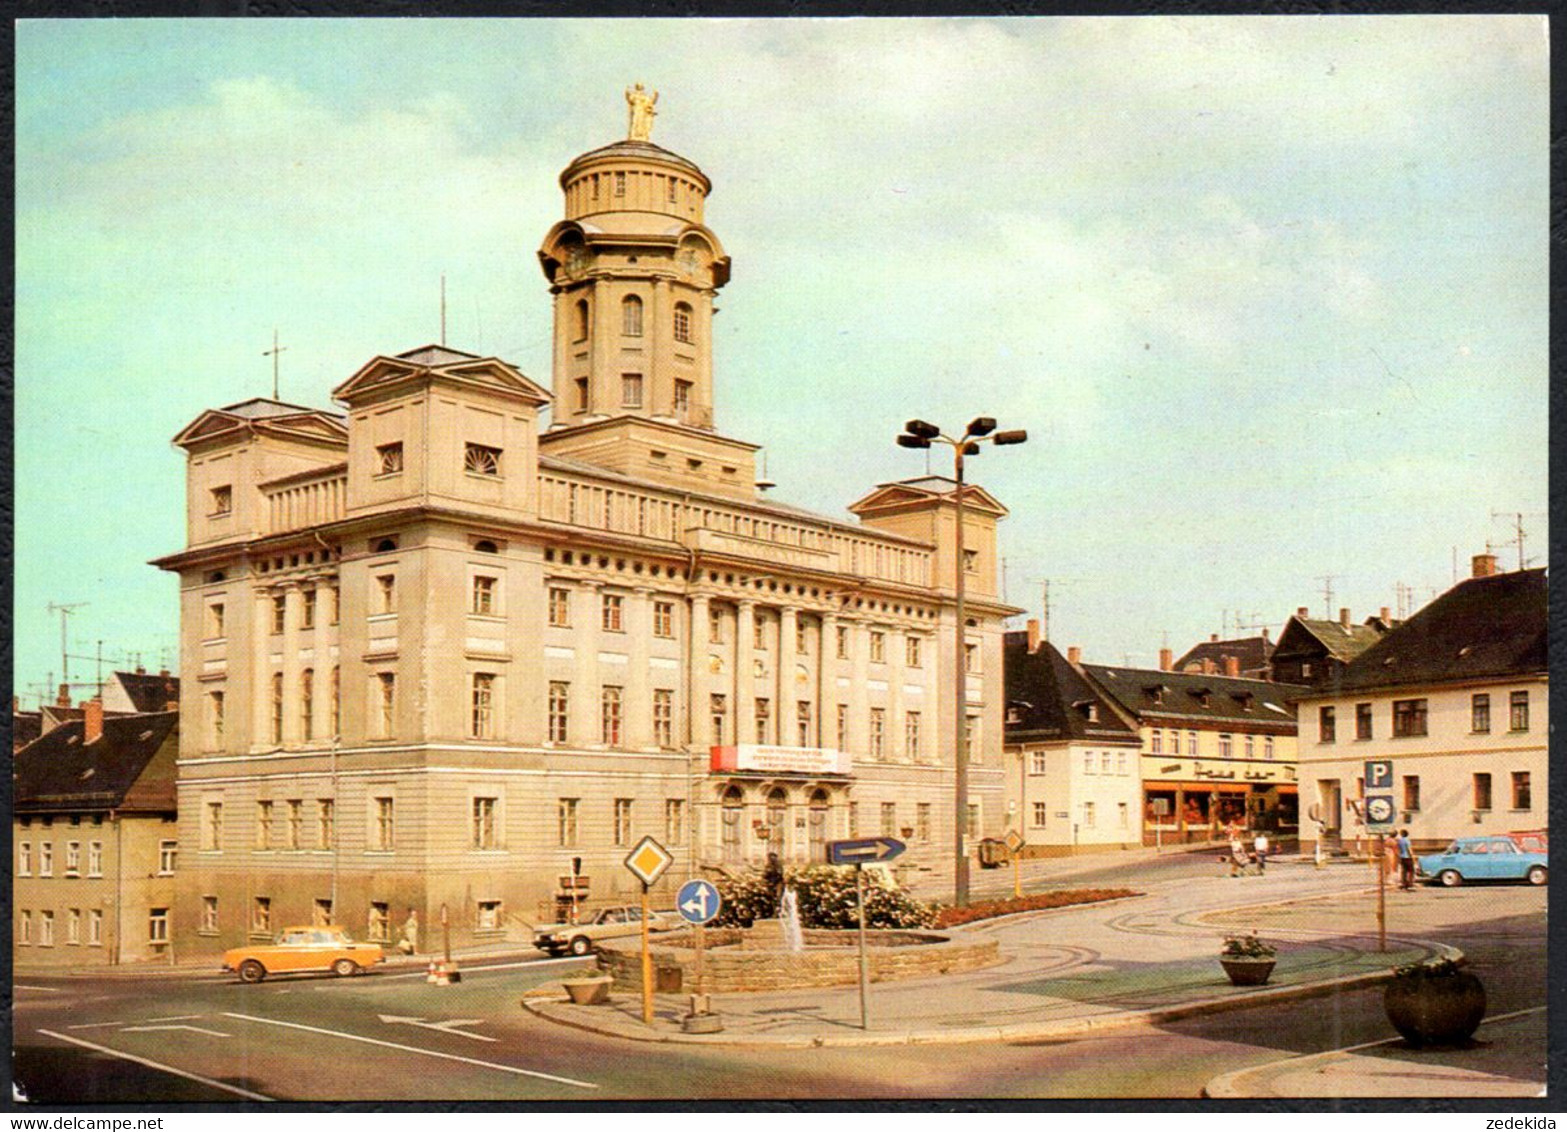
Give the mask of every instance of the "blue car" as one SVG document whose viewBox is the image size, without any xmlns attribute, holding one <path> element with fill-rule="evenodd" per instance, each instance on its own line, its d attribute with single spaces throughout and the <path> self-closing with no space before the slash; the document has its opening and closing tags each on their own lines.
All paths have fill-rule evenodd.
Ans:
<svg viewBox="0 0 1567 1132">
<path fill-rule="evenodd" d="M 1547 857 L 1546 853 L 1522 850 L 1513 839 L 1503 836 L 1457 838 L 1441 853 L 1419 856 L 1418 869 L 1422 879 L 1449 887 L 1458 886 L 1467 881 L 1490 880 L 1526 880 L 1529 884 L 1544 885 L 1548 878 Z"/>
</svg>

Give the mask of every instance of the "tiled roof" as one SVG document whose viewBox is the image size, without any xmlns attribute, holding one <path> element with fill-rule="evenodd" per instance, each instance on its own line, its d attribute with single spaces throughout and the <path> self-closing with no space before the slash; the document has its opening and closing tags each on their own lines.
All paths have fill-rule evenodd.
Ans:
<svg viewBox="0 0 1567 1132">
<path fill-rule="evenodd" d="M 102 735 L 92 744 L 83 744 L 84 723 L 65 723 L 17 752 L 14 757 L 13 806 L 19 812 L 34 812 L 68 807 L 87 810 L 132 808 L 146 811 L 173 810 L 175 803 L 172 751 L 167 760 L 166 774 L 157 782 L 138 783 L 170 738 L 177 742 L 178 712 L 164 712 L 106 718 Z"/>
<path fill-rule="evenodd" d="M 1548 598 L 1546 571 L 1542 568 L 1468 579 L 1458 584 L 1387 633 L 1353 660 L 1325 691 L 1332 692 L 1459 681 L 1491 677 L 1518 677 L 1542 674 L 1548 670 L 1547 621 Z"/>
<path fill-rule="evenodd" d="M 1295 714 L 1290 702 L 1308 691 L 1303 687 L 1249 678 L 1097 665 L 1083 665 L 1084 672 L 1126 710 L 1147 723 L 1157 719 L 1204 720 L 1225 724 L 1295 728 Z"/>
<path fill-rule="evenodd" d="M 1361 624 L 1345 626 L 1340 621 L 1307 619 L 1296 616 L 1293 621 L 1320 642 L 1331 656 L 1347 663 L 1373 645 L 1382 638 L 1384 632 L 1373 625 Z"/>
<path fill-rule="evenodd" d="M 1222 673 L 1225 657 L 1233 657 L 1237 659 L 1242 670 L 1256 671 L 1266 669 L 1273 647 L 1265 636 L 1202 642 L 1192 648 L 1174 663 L 1174 670 L 1182 671 L 1190 664 L 1201 666 L 1203 660 L 1211 660 Z"/>
<path fill-rule="evenodd" d="M 24 745 L 38 738 L 41 733 L 42 720 L 40 711 L 26 711 L 22 712 L 13 712 L 13 724 L 12 728 L 13 746 Z"/>
<path fill-rule="evenodd" d="M 1139 742 L 1138 731 L 1124 722 L 1107 699 L 1085 679 L 1050 642 L 1042 642 L 1037 652 L 1028 652 L 1026 634 L 1012 632 L 1005 636 L 1004 671 L 1007 717 L 1005 733 L 1008 743 L 1057 739 L 1097 742 Z M 1096 720 L 1089 720 L 1089 706 L 1098 708 Z"/>
<path fill-rule="evenodd" d="M 340 415 L 325 411 L 264 398 L 253 398 L 236 404 L 223 407 L 218 411 L 246 419 L 262 419 L 274 417 L 295 415 L 299 413 L 326 412 L 330 415 Z"/>
<path fill-rule="evenodd" d="M 166 710 L 170 702 L 177 702 L 179 697 L 179 678 L 171 675 L 117 672 L 113 674 L 124 690 L 138 712 L 161 712 Z"/>
</svg>

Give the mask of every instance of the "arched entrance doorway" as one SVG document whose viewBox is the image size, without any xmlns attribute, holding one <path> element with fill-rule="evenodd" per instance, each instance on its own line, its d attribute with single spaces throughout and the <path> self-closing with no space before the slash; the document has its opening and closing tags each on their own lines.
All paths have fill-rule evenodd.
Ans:
<svg viewBox="0 0 1567 1132">
<path fill-rule="evenodd" d="M 742 858 L 742 840 L 743 794 L 737 786 L 730 786 L 723 793 L 720 801 L 722 858 L 727 863 L 739 863 Z"/>
<path fill-rule="evenodd" d="M 784 856 L 785 834 L 785 824 L 787 820 L 787 792 L 781 787 L 774 787 L 766 796 L 766 823 L 768 827 L 768 852 L 777 853 L 781 861 Z"/>
</svg>

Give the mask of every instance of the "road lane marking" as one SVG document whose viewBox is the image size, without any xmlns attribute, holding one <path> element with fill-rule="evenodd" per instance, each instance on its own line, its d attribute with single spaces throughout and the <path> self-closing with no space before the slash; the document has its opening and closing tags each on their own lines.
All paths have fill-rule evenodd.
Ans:
<svg viewBox="0 0 1567 1132">
<path fill-rule="evenodd" d="M 559 964 L 584 963 L 585 959 L 581 957 L 564 957 L 558 958 L 531 960 L 481 966 L 462 966 L 462 973 L 467 976 L 482 972 L 506 970 L 529 967 L 542 967 Z M 408 973 L 377 976 L 378 981 L 415 978 L 424 979 L 428 978 L 428 971 L 417 971 Z"/>
<path fill-rule="evenodd" d="M 455 1028 L 458 1027 L 482 1023 L 483 1019 L 454 1019 L 442 1022 L 432 1022 L 416 1017 L 377 1015 L 381 1021 L 388 1024 L 406 1024 L 489 1042 L 496 1042 L 496 1038 L 469 1032 Z"/>
<path fill-rule="evenodd" d="M 153 1025 L 131 1026 L 126 1027 L 120 1032 L 139 1032 L 183 1030 L 223 1038 L 232 1037 L 228 1033 L 182 1024 L 173 1024 L 171 1025 Z"/>
<path fill-rule="evenodd" d="M 122 1059 L 193 1081 L 252 1100 L 271 1102 L 274 1098 L 250 1091 L 190 1072 L 82 1039 L 41 1028 L 38 1033 Z"/>
<path fill-rule="evenodd" d="M 525 1069 L 407 1045 L 296 1023 L 264 1018 L 233 1012 L 223 1012 L 224 1016 L 263 1024 L 279 1026 L 341 1038 L 422 1055 L 469 1064 L 515 1074 L 548 1080 L 584 1088 L 595 1089 L 601 1087 L 596 1084 Z"/>
<path fill-rule="evenodd" d="M 149 1019 L 144 1020 L 146 1024 L 157 1023 L 179 1022 L 197 1020 L 204 1016 L 198 1015 L 187 1015 L 183 1016 L 172 1016 Z"/>
<path fill-rule="evenodd" d="M 101 1022 L 85 1024 L 78 1024 L 65 1027 L 70 1030 L 76 1030 L 94 1028 L 100 1028 L 116 1026 L 122 1026 L 126 1023 L 122 1020 Z"/>
<path fill-rule="evenodd" d="M 19 984 L 14 984 L 13 989 L 53 993 L 57 993 L 62 989 L 60 988 Z"/>
</svg>

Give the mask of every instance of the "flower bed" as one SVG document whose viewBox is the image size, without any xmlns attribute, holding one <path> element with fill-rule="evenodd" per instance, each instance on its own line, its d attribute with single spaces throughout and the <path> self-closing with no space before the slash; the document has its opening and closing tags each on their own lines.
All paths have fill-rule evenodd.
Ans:
<svg viewBox="0 0 1567 1132">
<path fill-rule="evenodd" d="M 935 927 L 950 927 L 1014 913 L 1093 903 L 1133 896 L 1142 895 L 1130 889 L 1091 889 L 1065 889 L 1003 900 L 974 903 L 963 907 L 943 907 L 938 910 Z"/>
</svg>

